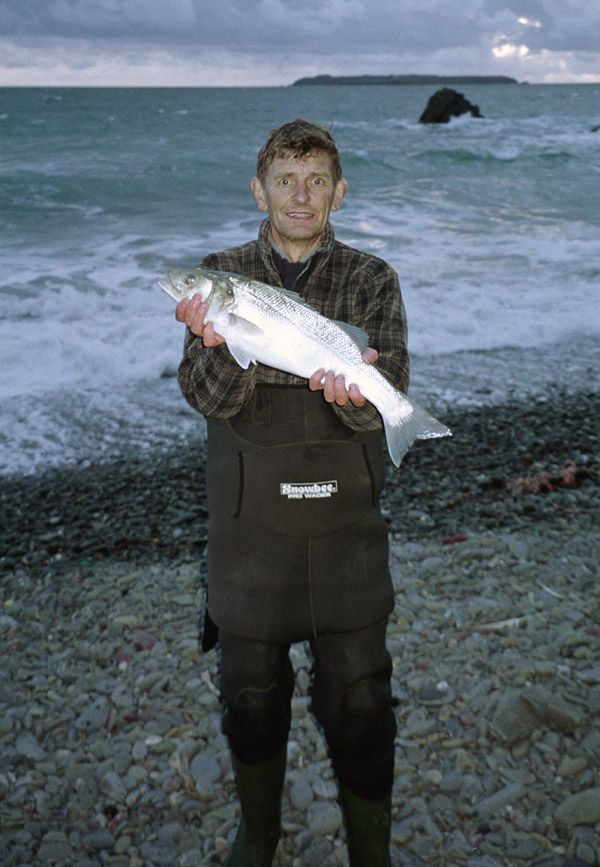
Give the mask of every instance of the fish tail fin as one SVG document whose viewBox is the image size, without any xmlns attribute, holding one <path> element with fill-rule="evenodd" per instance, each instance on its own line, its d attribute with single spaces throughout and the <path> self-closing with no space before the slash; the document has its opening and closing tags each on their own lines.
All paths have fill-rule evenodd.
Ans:
<svg viewBox="0 0 600 867">
<path fill-rule="evenodd" d="M 403 395 L 401 411 L 387 417 L 383 417 L 385 433 L 389 452 L 394 465 L 399 466 L 404 455 L 416 439 L 427 439 L 451 436 L 453 432 L 445 425 L 436 419 L 416 403 L 414 403 Z"/>
</svg>

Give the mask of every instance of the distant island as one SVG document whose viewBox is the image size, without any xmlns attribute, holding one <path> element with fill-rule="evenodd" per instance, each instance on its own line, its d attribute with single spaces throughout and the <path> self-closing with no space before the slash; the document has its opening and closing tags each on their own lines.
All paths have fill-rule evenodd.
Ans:
<svg viewBox="0 0 600 867">
<path fill-rule="evenodd" d="M 294 82 L 291 86 L 338 85 L 417 85 L 421 84 L 432 85 L 455 84 L 518 84 L 518 80 L 505 76 L 451 76 L 429 75 L 389 75 L 385 76 L 373 75 L 341 76 L 333 76 L 324 74 L 312 77 L 302 78 Z"/>
</svg>

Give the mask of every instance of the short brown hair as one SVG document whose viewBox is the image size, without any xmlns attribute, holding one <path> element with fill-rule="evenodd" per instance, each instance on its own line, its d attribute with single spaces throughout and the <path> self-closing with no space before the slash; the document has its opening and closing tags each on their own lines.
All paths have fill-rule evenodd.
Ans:
<svg viewBox="0 0 600 867">
<path fill-rule="evenodd" d="M 278 158 L 307 156 L 311 151 L 320 151 L 325 152 L 330 156 L 331 160 L 334 183 L 338 183 L 342 177 L 342 171 L 338 151 L 331 133 L 321 125 L 299 118 L 271 130 L 268 140 L 259 152 L 257 166 L 257 176 L 261 183 L 264 183 L 269 167 L 274 159 Z"/>
</svg>

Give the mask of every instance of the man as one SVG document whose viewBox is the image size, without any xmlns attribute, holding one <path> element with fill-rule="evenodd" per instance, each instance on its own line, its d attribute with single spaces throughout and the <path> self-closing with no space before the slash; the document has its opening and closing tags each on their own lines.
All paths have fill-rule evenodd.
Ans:
<svg viewBox="0 0 600 867">
<path fill-rule="evenodd" d="M 319 368 L 308 381 L 259 364 L 244 370 L 235 363 L 223 339 L 205 319 L 208 305 L 197 296 L 178 305 L 176 317 L 188 326 L 178 380 L 187 401 L 208 418 L 207 469 L 209 510 L 208 591 L 205 647 L 220 641 L 224 727 L 233 755 L 243 817 L 226 864 L 233 867 L 266 867 L 271 864 L 280 834 L 280 810 L 294 681 L 288 653 L 291 642 L 310 641 L 315 663 L 311 708 L 324 733 L 339 785 L 351 867 L 390 865 L 389 847 L 395 728 L 390 689 L 391 661 L 385 645 L 386 624 L 394 602 L 388 567 L 387 529 L 377 504 L 384 480 L 381 417 L 356 386 L 331 372 Z M 200 267 L 234 272 L 297 292 L 322 314 L 366 329 L 372 346 L 363 356 L 364 363 L 374 363 L 403 392 L 409 383 L 405 314 L 396 273 L 382 260 L 337 242 L 328 219 L 339 208 L 347 189 L 333 137 L 321 126 L 298 119 L 273 131 L 260 153 L 251 188 L 259 210 L 268 214 L 256 241 L 206 257 Z M 287 495 L 291 484 L 326 489 L 328 497 L 308 500 Z"/>
</svg>

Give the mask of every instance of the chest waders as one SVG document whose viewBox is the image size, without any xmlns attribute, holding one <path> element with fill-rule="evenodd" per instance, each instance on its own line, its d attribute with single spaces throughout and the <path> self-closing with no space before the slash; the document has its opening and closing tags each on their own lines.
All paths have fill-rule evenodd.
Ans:
<svg viewBox="0 0 600 867">
<path fill-rule="evenodd" d="M 213 622 L 230 633 L 258 641 L 284 643 L 308 639 L 322 632 L 343 632 L 360 629 L 388 616 L 393 606 L 393 589 L 388 567 L 388 532 L 377 502 L 384 482 L 382 430 L 355 432 L 341 422 L 319 392 L 311 392 L 306 386 L 289 388 L 258 386 L 249 405 L 232 419 L 207 419 L 208 437 L 207 475 L 209 516 L 208 553 L 208 611 Z"/>
<path fill-rule="evenodd" d="M 311 392 L 306 386 L 287 388 L 258 386 L 250 404 L 232 420 L 208 419 L 209 586 L 208 605 L 211 620 L 228 633 L 259 642 L 286 644 L 328 633 L 355 632 L 387 618 L 393 606 L 393 590 L 388 568 L 388 532 L 377 503 L 384 481 L 382 431 L 354 432 L 340 421 L 319 392 Z M 242 819 L 232 848 L 225 862 L 226 867 L 268 867 L 272 862 L 280 832 L 280 807 L 286 757 L 285 747 L 268 760 L 249 765 L 233 755 Z M 392 793 L 371 799 L 359 797 L 340 784 L 340 792 L 351 867 L 387 867 L 391 864 L 389 850 Z M 390 759 L 393 766 L 393 734 Z"/>
</svg>

